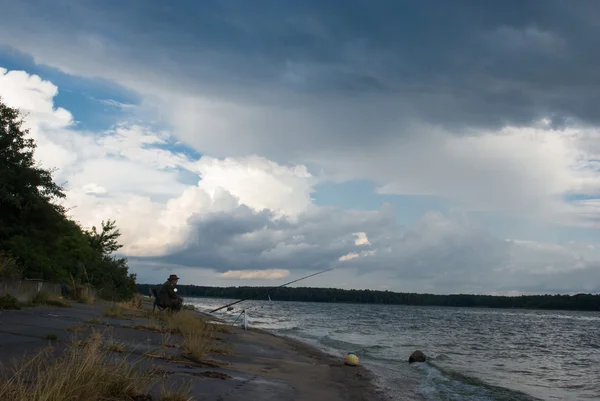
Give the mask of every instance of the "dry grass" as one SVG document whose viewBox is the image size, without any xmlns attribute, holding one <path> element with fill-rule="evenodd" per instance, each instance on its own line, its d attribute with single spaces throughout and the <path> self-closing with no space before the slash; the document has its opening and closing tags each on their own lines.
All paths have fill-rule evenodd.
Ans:
<svg viewBox="0 0 600 401">
<path fill-rule="evenodd" d="M 151 351 L 144 353 L 143 356 L 150 358 L 160 359 L 168 361 L 170 361 L 174 360 L 172 356 L 164 352 L 164 351 L 156 353 Z"/>
<path fill-rule="evenodd" d="M 150 308 L 142 307 L 136 311 L 136 315 L 140 317 L 149 318 L 153 318 L 155 317 L 155 313 Z"/>
<path fill-rule="evenodd" d="M 89 326 L 85 324 L 82 324 L 84 323 L 69 327 L 66 330 L 70 332 L 82 332 L 86 330 Z"/>
<path fill-rule="evenodd" d="M 193 401 L 193 399 L 190 395 L 192 388 L 190 383 L 186 384 L 188 385 L 178 387 L 174 389 L 172 385 L 168 390 L 164 385 L 161 389 L 160 401 Z"/>
<path fill-rule="evenodd" d="M 94 332 L 87 341 L 80 346 L 69 347 L 64 354 L 53 358 L 48 350 L 43 351 L 31 359 L 22 361 L 6 375 L 0 386 L 0 399 L 15 401 L 60 401 L 75 400 L 98 401 L 112 400 L 116 401 L 133 399 L 137 396 L 142 395 L 152 382 L 150 375 L 142 372 L 126 361 L 113 361 L 102 349 L 102 343 L 100 335 Z"/>
<path fill-rule="evenodd" d="M 91 305 L 95 303 L 95 297 L 92 295 L 91 295 L 81 294 L 77 300 L 77 301 L 84 304 Z"/>
<path fill-rule="evenodd" d="M 131 307 L 137 309 L 141 309 L 143 306 L 143 296 L 139 293 L 134 295 L 130 302 Z"/>
<path fill-rule="evenodd" d="M 148 323 L 145 325 L 123 325 L 122 327 L 134 329 L 139 330 L 157 332 L 165 332 L 167 329 L 162 325 L 161 324 L 159 320 L 153 318 L 149 318 Z"/>
<path fill-rule="evenodd" d="M 104 317 L 120 318 L 125 317 L 129 314 L 133 314 L 137 309 L 135 306 L 128 302 L 119 302 L 117 303 L 111 303 L 104 313 Z"/>
<path fill-rule="evenodd" d="M 116 343 L 112 343 L 105 346 L 104 349 L 115 352 L 122 353 L 126 351 L 126 349 L 123 344 L 114 342 Z"/>
<path fill-rule="evenodd" d="M 173 347 L 175 346 L 171 344 L 171 333 L 168 331 L 166 331 L 162 333 L 161 345 L 164 347 Z"/>
<path fill-rule="evenodd" d="M 232 330 L 231 326 L 223 324 L 218 324 L 210 323 L 209 326 L 210 326 L 212 331 L 222 333 L 232 334 Z"/>
<path fill-rule="evenodd" d="M 42 305 L 62 307 L 72 307 L 71 303 L 65 299 L 50 295 L 42 291 L 36 294 L 36 296 L 32 299 L 31 303 L 35 305 Z"/>
<path fill-rule="evenodd" d="M 165 324 L 169 332 L 183 335 L 183 342 L 181 345 L 181 349 L 192 358 L 199 361 L 207 352 L 209 348 L 209 342 L 211 338 L 211 329 L 209 325 L 192 312 L 186 311 L 182 311 L 177 313 L 170 315 L 165 318 Z"/>
<path fill-rule="evenodd" d="M 231 349 L 229 348 L 224 347 L 215 345 L 209 345 L 208 348 L 207 353 L 214 354 L 228 355 L 232 353 Z"/>
</svg>

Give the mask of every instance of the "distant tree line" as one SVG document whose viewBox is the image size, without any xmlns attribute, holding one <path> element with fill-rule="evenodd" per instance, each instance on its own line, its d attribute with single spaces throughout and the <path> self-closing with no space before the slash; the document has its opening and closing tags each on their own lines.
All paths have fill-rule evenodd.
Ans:
<svg viewBox="0 0 600 401">
<path fill-rule="evenodd" d="M 37 279 L 67 283 L 71 285 L 90 285 L 96 288 L 101 296 L 111 299 L 123 299 L 131 297 L 135 292 L 135 275 L 129 273 L 126 259 L 112 256 L 122 246 L 117 242 L 120 234 L 114 221 L 103 221 L 100 228 L 84 229 L 76 222 L 67 217 L 67 209 L 58 202 L 66 197 L 63 188 L 54 182 L 51 170 L 44 169 L 35 161 L 34 154 L 37 145 L 23 126 L 23 121 L 18 110 L 8 107 L 0 100 L 0 279 Z"/>
<path fill-rule="evenodd" d="M 188 285 L 178 285 L 178 294 L 184 297 L 194 297 L 240 299 L 249 298 L 266 300 L 268 295 L 274 301 L 324 302 L 329 303 L 357 303 L 380 304 L 434 306 L 469 307 L 550 309 L 563 310 L 575 310 L 600 311 L 600 295 L 585 294 L 569 295 L 543 295 L 509 296 L 476 295 L 468 294 L 444 295 L 393 292 L 389 291 L 357 290 L 348 290 L 331 288 L 285 287 L 274 289 L 267 287 L 212 287 Z M 158 285 L 137 284 L 138 291 L 143 294 L 150 294 L 150 289 Z"/>
</svg>

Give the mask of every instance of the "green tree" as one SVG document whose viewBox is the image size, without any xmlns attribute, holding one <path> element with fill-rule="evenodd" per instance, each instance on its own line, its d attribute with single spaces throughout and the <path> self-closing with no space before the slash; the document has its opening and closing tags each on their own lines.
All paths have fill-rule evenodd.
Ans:
<svg viewBox="0 0 600 401">
<path fill-rule="evenodd" d="M 52 171 L 42 168 L 35 160 L 36 143 L 29 135 L 28 130 L 23 128 L 23 121 L 18 110 L 9 107 L 0 100 L 0 256 L 0 272 L 2 276 L 20 274 L 26 277 L 55 281 L 87 283 L 94 285 L 110 298 L 119 299 L 130 297 L 135 291 L 135 275 L 129 274 L 126 259 L 113 256 L 122 246 L 118 241 L 120 233 L 114 220 L 102 221 L 100 231 L 94 227 L 86 231 L 66 216 L 66 210 L 59 202 L 66 197 L 63 189 L 53 181 Z"/>
</svg>

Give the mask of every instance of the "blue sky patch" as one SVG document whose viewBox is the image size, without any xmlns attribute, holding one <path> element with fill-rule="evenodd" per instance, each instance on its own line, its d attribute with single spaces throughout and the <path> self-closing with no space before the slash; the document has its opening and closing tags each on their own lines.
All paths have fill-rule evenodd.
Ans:
<svg viewBox="0 0 600 401">
<path fill-rule="evenodd" d="M 52 82 L 58 89 L 58 94 L 54 99 L 55 106 L 64 108 L 71 112 L 77 124 L 77 128 L 82 130 L 99 131 L 107 129 L 114 124 L 128 117 L 132 111 L 130 107 L 121 107 L 121 105 L 134 106 L 139 103 L 140 99 L 138 95 L 119 86 L 101 79 L 88 79 L 66 74 L 54 68 L 36 64 L 32 58 L 10 49 L 0 48 L 0 66 L 9 70 L 20 70 L 40 76 L 44 80 Z"/>
</svg>

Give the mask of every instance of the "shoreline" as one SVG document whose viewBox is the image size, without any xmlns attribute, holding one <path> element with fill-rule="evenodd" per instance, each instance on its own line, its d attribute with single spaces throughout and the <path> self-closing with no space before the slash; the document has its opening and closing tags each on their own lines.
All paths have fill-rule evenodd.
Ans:
<svg viewBox="0 0 600 401">
<path fill-rule="evenodd" d="M 249 326 L 247 331 L 238 326 L 228 325 L 225 320 L 202 311 L 197 312 L 211 320 L 223 323 L 229 327 L 233 327 L 236 334 L 241 335 L 244 341 L 249 341 L 255 344 L 259 344 L 266 349 L 271 348 L 272 353 L 295 354 L 296 358 L 287 363 L 283 360 L 282 364 L 287 365 L 288 371 L 276 373 L 272 371 L 281 370 L 282 366 L 270 367 L 269 373 L 262 371 L 266 376 L 294 383 L 295 388 L 299 391 L 299 400 L 307 400 L 314 401 L 318 400 L 371 401 L 387 401 L 391 399 L 375 384 L 375 374 L 366 367 L 362 365 L 354 367 L 345 365 L 342 358 L 328 353 L 310 344 L 294 338 L 274 333 L 264 329 Z M 217 359 L 227 361 L 228 357 L 221 357 Z M 268 363 L 270 358 L 266 358 L 265 362 Z M 319 371 L 315 374 L 315 369 Z"/>
<path fill-rule="evenodd" d="M 283 343 L 283 346 L 289 347 L 296 353 L 315 360 L 317 364 L 325 364 L 332 368 L 330 380 L 341 385 L 342 400 L 386 401 L 390 399 L 375 383 L 376 378 L 374 373 L 362 364 L 356 367 L 346 366 L 341 358 L 330 354 L 314 346 L 297 339 L 256 328 L 250 328 L 249 331 L 258 333 L 258 334 L 275 338 Z"/>
<path fill-rule="evenodd" d="M 182 355 L 181 345 L 184 338 L 176 334 L 169 337 L 172 345 L 164 346 L 164 333 L 150 330 L 151 318 L 138 316 L 108 317 L 102 316 L 109 304 L 86 305 L 73 303 L 71 308 L 44 307 L 26 308 L 16 311 L 6 310 L 0 311 L 0 364 L 6 367 L 16 358 L 26 355 L 30 357 L 51 345 L 58 353 L 66 351 L 73 340 L 81 341 L 97 330 L 110 338 L 110 342 L 120 344 L 123 349 L 117 352 L 109 351 L 111 357 L 129 362 L 140 361 L 145 368 L 161 371 L 161 379 L 148 390 L 154 401 L 161 401 L 161 388 L 189 388 L 189 400 L 235 401 L 239 400 L 306 401 L 383 401 L 389 399 L 376 386 L 373 373 L 363 366 L 353 367 L 344 365 L 342 360 L 298 340 L 253 328 L 245 329 L 228 325 L 229 329 L 219 330 L 218 335 L 211 343 L 213 347 L 199 363 L 194 362 Z M 220 319 L 196 311 L 199 316 L 215 321 Z"/>
</svg>

